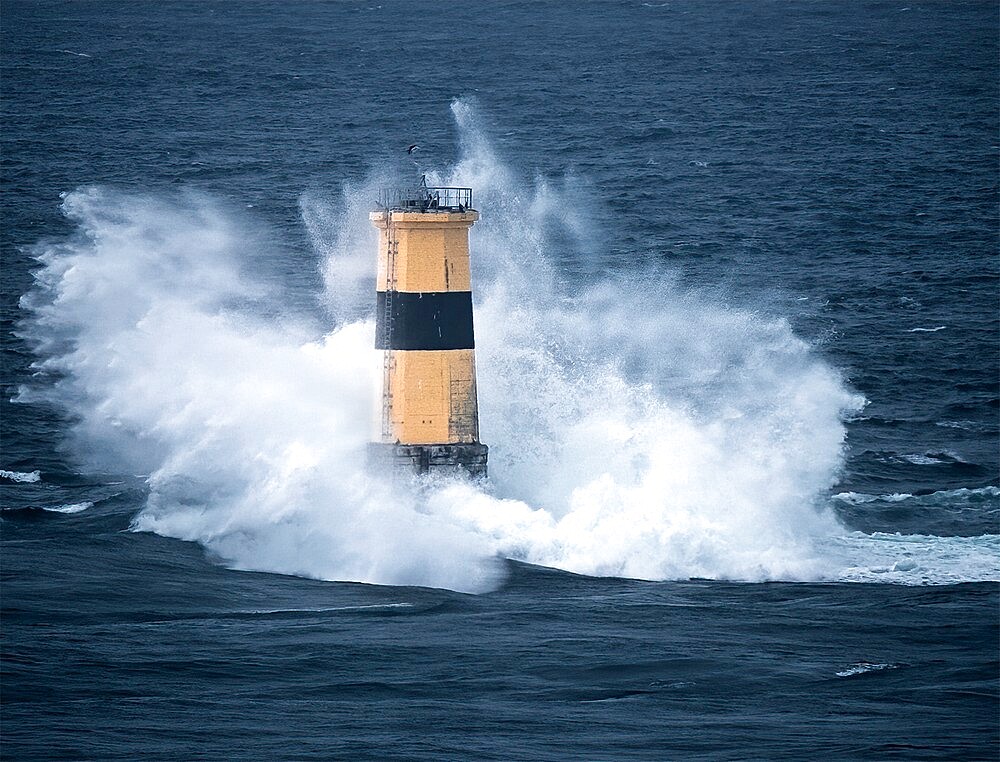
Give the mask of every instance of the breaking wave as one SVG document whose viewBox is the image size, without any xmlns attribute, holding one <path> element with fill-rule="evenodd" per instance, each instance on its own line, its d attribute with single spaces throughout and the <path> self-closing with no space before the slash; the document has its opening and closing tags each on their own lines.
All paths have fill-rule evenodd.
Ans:
<svg viewBox="0 0 1000 762">
<path fill-rule="evenodd" d="M 550 253 L 558 240 L 583 267 L 600 244 L 587 194 L 570 179 L 526 181 L 496 157 L 469 102 L 457 101 L 453 106 L 462 146 L 459 163 L 428 178 L 434 183 L 474 186 L 482 218 L 473 231 L 476 320 L 482 439 L 491 446 L 490 481 L 485 486 L 432 477 L 406 484 L 388 483 L 366 470 L 364 453 L 376 419 L 380 362 L 373 345 L 375 237 L 366 217 L 375 186 L 393 173 L 386 170 L 332 198 L 308 193 L 301 201 L 303 220 L 324 266 L 327 331 L 316 330 L 317 317 L 290 312 L 282 273 L 246 217 L 205 194 L 148 195 L 89 186 L 65 195 L 62 209 L 79 231 L 69 240 L 38 245 L 37 287 L 22 300 L 30 316 L 24 330 L 50 383 L 21 391 L 21 399 L 54 402 L 73 414 L 75 451 L 86 465 L 148 476 L 148 499 L 132 528 L 199 542 L 227 566 L 329 579 L 487 591 L 501 582 L 503 556 L 586 574 L 659 579 L 698 577 L 750 580 L 868 579 L 858 561 L 877 544 L 881 569 L 908 558 L 912 543 L 849 533 L 838 523 L 825 497 L 842 468 L 846 418 L 864 403 L 780 318 L 722 306 L 703 294 L 678 289 L 667 271 L 644 269 L 569 285 Z M 937 581 L 901 568 L 878 578 L 901 582 Z M 996 565 L 982 564 L 968 578 L 996 578 Z M 941 565 L 962 549 L 954 545 L 941 556 Z"/>
</svg>

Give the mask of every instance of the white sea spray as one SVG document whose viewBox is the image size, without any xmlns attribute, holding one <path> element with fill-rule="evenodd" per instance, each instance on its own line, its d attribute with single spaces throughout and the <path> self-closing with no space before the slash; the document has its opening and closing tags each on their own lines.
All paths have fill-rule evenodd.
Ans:
<svg viewBox="0 0 1000 762">
<path fill-rule="evenodd" d="M 524 181 L 495 155 L 470 102 L 453 104 L 462 145 L 460 162 L 429 177 L 431 182 L 474 186 L 483 220 L 472 230 L 482 440 L 491 446 L 490 481 L 486 486 L 434 478 L 416 484 L 386 482 L 365 466 L 365 446 L 373 431 L 380 377 L 371 319 L 376 244 L 365 204 L 387 173 L 346 189 L 343 202 L 305 195 L 303 219 L 325 261 L 326 302 L 334 326 L 325 334 L 281 311 L 281 296 L 254 268 L 268 256 L 238 218 L 205 195 L 155 196 L 85 187 L 68 195 L 62 207 L 80 233 L 65 242 L 40 245 L 37 287 L 23 302 L 32 315 L 27 331 L 53 384 L 22 394 L 56 402 L 74 414 L 76 451 L 93 464 L 148 475 L 149 501 L 132 523 L 135 529 L 199 542 L 229 566 L 322 578 L 483 591 L 498 585 L 503 556 L 588 574 L 660 579 L 701 577 L 747 580 L 860 578 L 864 561 L 849 549 L 868 547 L 839 525 L 823 499 L 844 464 L 845 417 L 860 410 L 863 400 L 780 318 L 722 306 L 710 297 L 677 289 L 667 272 L 653 270 L 597 281 L 577 291 L 566 291 L 545 246 L 554 227 L 584 255 L 596 245 L 588 194 L 570 179 Z"/>
</svg>

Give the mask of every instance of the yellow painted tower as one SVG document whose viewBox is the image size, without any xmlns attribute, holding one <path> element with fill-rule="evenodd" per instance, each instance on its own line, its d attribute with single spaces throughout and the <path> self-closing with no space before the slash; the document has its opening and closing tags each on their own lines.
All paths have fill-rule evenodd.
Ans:
<svg viewBox="0 0 1000 762">
<path fill-rule="evenodd" d="M 370 220 L 379 229 L 376 348 L 383 351 L 383 375 L 381 433 L 372 450 L 379 458 L 423 472 L 433 469 L 465 469 L 474 476 L 486 476 L 487 447 L 479 442 L 479 435 L 469 241 L 469 230 L 480 215 L 472 208 L 472 189 L 466 188 L 427 187 L 423 182 L 415 189 L 381 191 L 378 210 L 371 213 Z"/>
</svg>

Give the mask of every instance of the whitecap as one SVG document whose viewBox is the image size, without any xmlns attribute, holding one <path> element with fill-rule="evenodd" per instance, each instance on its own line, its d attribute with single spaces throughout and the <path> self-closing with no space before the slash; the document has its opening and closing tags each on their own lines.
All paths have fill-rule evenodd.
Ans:
<svg viewBox="0 0 1000 762">
<path fill-rule="evenodd" d="M 40 481 L 41 477 L 38 470 L 30 472 L 19 472 L 4 470 L 0 470 L 0 478 L 4 478 L 15 482 L 26 483 L 34 483 Z"/>
<path fill-rule="evenodd" d="M 343 613 L 413 608 L 414 604 L 407 602 L 398 602 L 394 603 L 370 604 L 347 606 L 325 607 L 286 608 L 270 609 L 256 609 L 242 610 L 234 613 L 242 615 L 266 615 L 312 613 Z"/>
<path fill-rule="evenodd" d="M 94 506 L 94 503 L 89 501 L 85 501 L 79 503 L 50 507 L 43 506 L 43 510 L 66 514 L 73 514 L 85 511 Z"/>
<path fill-rule="evenodd" d="M 906 493 L 894 493 L 886 495 L 874 495 L 862 493 L 850 492 L 845 492 L 832 495 L 832 499 L 851 504 L 863 504 L 877 501 L 894 502 L 898 502 L 913 497 L 913 495 Z"/>
<path fill-rule="evenodd" d="M 79 503 L 54 506 L 3 506 L 1 510 L 8 511 L 19 511 L 24 510 L 26 511 L 39 510 L 50 512 L 66 514 L 73 514 L 81 512 L 93 507 L 94 503 L 89 501 Z"/>
<path fill-rule="evenodd" d="M 915 333 L 931 333 L 940 331 L 945 330 L 948 326 L 936 326 L 938 327 L 930 328 L 917 327 L 908 330 L 908 332 Z"/>
<path fill-rule="evenodd" d="M 843 670 L 836 672 L 836 676 L 841 677 L 850 677 L 862 674 L 879 671 L 889 670 L 898 668 L 900 665 L 896 664 L 886 663 L 858 662 Z"/>
<path fill-rule="evenodd" d="M 940 427 L 958 429 L 973 432 L 981 432 L 990 431 L 996 428 L 996 424 L 987 423 L 967 420 L 959 421 L 938 421 L 934 424 Z"/>
<path fill-rule="evenodd" d="M 939 465 L 945 463 L 946 461 L 926 455 L 918 454 L 905 454 L 900 456 L 900 459 L 915 465 Z"/>
<path fill-rule="evenodd" d="M 845 492 L 832 495 L 832 499 L 851 504 L 864 504 L 878 501 L 887 502 L 898 502 L 912 499 L 930 502 L 937 502 L 955 500 L 973 500 L 991 497 L 1000 497 L 1000 487 L 990 485 L 980 488 L 959 488 L 948 490 L 942 490 L 922 495 L 915 495 L 908 493 L 894 493 L 877 495 L 853 492 Z"/>
</svg>

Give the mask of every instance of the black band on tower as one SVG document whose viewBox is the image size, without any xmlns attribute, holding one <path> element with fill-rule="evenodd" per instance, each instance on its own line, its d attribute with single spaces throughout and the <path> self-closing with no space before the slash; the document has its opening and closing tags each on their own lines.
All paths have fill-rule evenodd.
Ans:
<svg viewBox="0 0 1000 762">
<path fill-rule="evenodd" d="M 474 349 L 472 294 L 468 291 L 434 292 L 417 293 L 392 291 L 388 293 L 379 291 L 377 295 L 376 348 L 399 350 L 441 350 Z M 386 308 L 387 301 L 390 307 L 388 316 Z"/>
</svg>

